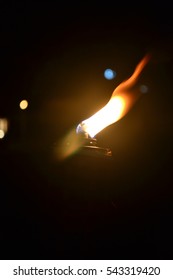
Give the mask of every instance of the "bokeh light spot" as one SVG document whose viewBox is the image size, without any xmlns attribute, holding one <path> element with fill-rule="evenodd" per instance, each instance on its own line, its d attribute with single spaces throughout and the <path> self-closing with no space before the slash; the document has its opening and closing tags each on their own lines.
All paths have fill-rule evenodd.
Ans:
<svg viewBox="0 0 173 280">
<path fill-rule="evenodd" d="M 147 93 L 148 91 L 148 87 L 145 85 L 141 85 L 140 87 L 140 91 L 143 93 Z"/>
<path fill-rule="evenodd" d="M 1 129 L 0 130 L 0 139 L 2 139 L 5 135 L 4 131 Z"/>
<path fill-rule="evenodd" d="M 111 69 L 106 69 L 104 72 L 104 77 L 109 80 L 111 80 L 111 79 L 115 78 L 116 74 L 116 72 Z"/>
<path fill-rule="evenodd" d="M 0 118 L 0 139 L 4 138 L 4 137 L 8 130 L 8 120 L 5 118 Z"/>
<path fill-rule="evenodd" d="M 19 105 L 22 110 L 25 110 L 28 106 L 28 101 L 26 100 L 22 100 Z"/>
</svg>

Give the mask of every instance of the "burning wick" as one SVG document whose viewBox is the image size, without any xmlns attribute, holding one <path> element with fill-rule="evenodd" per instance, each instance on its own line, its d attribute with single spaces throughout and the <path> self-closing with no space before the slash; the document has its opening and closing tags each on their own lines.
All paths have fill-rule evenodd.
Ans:
<svg viewBox="0 0 173 280">
<path fill-rule="evenodd" d="M 65 139 L 65 142 L 68 143 L 65 149 L 61 147 L 60 150 L 61 158 L 65 158 L 73 154 L 80 149 L 83 153 L 101 156 L 112 156 L 112 151 L 108 148 L 97 147 L 97 141 L 95 137 L 97 134 L 105 128 L 121 119 L 128 112 L 132 106 L 140 96 L 138 89 L 137 93 L 133 87 L 138 79 L 143 69 L 148 62 L 151 56 L 146 55 L 138 64 L 130 78 L 122 82 L 119 86 L 115 88 L 110 99 L 107 104 L 93 115 L 87 119 L 78 124 L 75 133 L 73 132 L 69 133 Z M 63 141 L 64 144 L 64 138 Z"/>
<path fill-rule="evenodd" d="M 97 145 L 97 139 L 95 138 L 90 137 L 87 133 L 84 133 L 83 142 L 83 144 L 81 148 L 80 146 L 81 152 L 82 154 L 95 156 L 104 157 L 110 157 L 112 156 L 112 152 L 110 148 L 106 148 L 100 147 Z"/>
</svg>

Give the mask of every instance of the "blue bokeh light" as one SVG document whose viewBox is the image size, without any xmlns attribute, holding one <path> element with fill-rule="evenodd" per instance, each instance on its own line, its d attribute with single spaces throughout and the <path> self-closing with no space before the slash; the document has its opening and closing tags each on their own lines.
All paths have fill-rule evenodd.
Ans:
<svg viewBox="0 0 173 280">
<path fill-rule="evenodd" d="M 111 69 L 106 69 L 104 72 L 104 77 L 109 80 L 111 80 L 111 79 L 115 78 L 116 74 L 116 72 Z"/>
</svg>

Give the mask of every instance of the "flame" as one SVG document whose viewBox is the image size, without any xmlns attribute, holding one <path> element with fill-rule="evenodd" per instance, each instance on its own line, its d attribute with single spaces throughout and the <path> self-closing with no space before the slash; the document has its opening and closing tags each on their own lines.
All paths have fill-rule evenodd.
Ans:
<svg viewBox="0 0 173 280">
<path fill-rule="evenodd" d="M 122 82 L 119 86 L 115 88 L 110 99 L 108 103 L 91 117 L 81 122 L 77 127 L 78 128 L 73 129 L 64 137 L 58 142 L 58 145 L 55 145 L 55 153 L 56 157 L 58 156 L 59 160 L 63 160 L 69 157 L 78 151 L 84 144 L 86 139 L 83 134 L 92 138 L 102 130 L 108 126 L 116 122 L 124 116 L 129 110 L 133 105 L 135 101 L 139 98 L 139 91 L 137 92 L 132 88 L 135 84 L 141 73 L 143 69 L 150 59 L 150 55 L 147 55 L 139 62 L 130 78 Z"/>
<path fill-rule="evenodd" d="M 141 73 L 143 69 L 148 62 L 150 58 L 148 54 L 139 62 L 130 78 L 122 82 L 119 86 L 115 88 L 109 101 L 105 106 L 89 118 L 83 121 L 78 125 L 77 130 L 76 128 L 77 133 L 84 133 L 88 134 L 92 138 L 102 130 L 108 126 L 116 122 L 124 116 L 130 109 L 139 96 L 134 94 L 129 94 L 130 90 L 131 87 L 135 84 Z"/>
</svg>

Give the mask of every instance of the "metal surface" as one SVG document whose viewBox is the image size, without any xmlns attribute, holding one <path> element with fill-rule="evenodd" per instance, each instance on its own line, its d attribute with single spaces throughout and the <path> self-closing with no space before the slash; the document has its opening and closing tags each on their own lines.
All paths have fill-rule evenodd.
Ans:
<svg viewBox="0 0 173 280">
<path fill-rule="evenodd" d="M 84 143 L 81 148 L 79 152 L 80 154 L 92 156 L 101 157 L 112 157 L 112 152 L 110 148 L 101 147 L 97 145 L 97 140 L 95 138 L 85 137 Z"/>
</svg>

